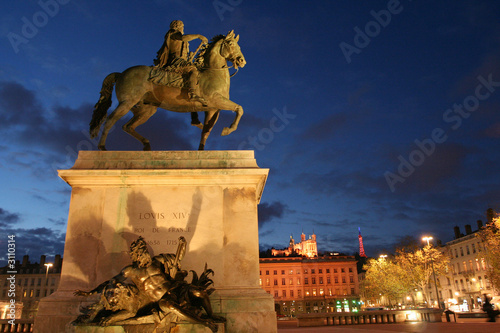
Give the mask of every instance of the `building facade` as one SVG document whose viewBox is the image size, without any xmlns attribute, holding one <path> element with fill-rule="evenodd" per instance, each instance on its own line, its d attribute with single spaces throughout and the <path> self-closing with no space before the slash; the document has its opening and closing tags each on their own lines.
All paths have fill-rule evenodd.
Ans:
<svg viewBox="0 0 500 333">
<path fill-rule="evenodd" d="M 21 319 L 34 320 L 38 309 L 38 304 L 41 298 L 48 296 L 57 290 L 60 279 L 62 260 L 61 255 L 56 255 L 53 263 L 46 263 L 46 256 L 42 255 L 39 263 L 31 263 L 28 256 L 25 255 L 22 262 L 16 261 L 15 269 L 4 267 L 0 268 L 0 319 L 8 319 L 9 307 L 13 299 L 16 306 L 16 319 Z"/>
<path fill-rule="evenodd" d="M 481 308 L 484 293 L 490 297 L 496 296 L 491 284 L 487 276 L 488 262 L 480 255 L 486 251 L 485 245 L 477 235 L 477 231 L 482 227 L 482 222 L 478 221 L 478 230 L 472 231 L 471 225 L 465 225 L 465 235 L 461 233 L 458 226 L 454 228 L 455 239 L 447 243 L 441 248 L 443 253 L 449 257 L 450 261 L 448 272 L 445 276 L 437 277 L 438 290 L 441 303 L 447 308 L 453 309 L 457 311 L 468 311 Z M 429 290 L 431 302 L 436 303 L 435 293 L 432 286 Z"/>
<path fill-rule="evenodd" d="M 351 256 L 322 256 L 316 258 L 294 257 L 260 258 L 260 285 L 268 293 L 274 296 L 277 315 L 292 316 L 302 313 L 335 312 L 359 311 L 359 285 L 355 258 Z"/>
</svg>

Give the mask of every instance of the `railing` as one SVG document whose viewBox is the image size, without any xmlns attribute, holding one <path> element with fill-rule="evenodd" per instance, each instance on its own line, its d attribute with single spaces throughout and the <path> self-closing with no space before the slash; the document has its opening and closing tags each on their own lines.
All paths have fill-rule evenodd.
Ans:
<svg viewBox="0 0 500 333">
<path fill-rule="evenodd" d="M 0 332 L 4 333 L 5 332 L 33 332 L 33 327 L 34 325 L 33 320 L 28 320 L 16 319 L 14 323 L 14 325 L 10 324 L 9 324 L 7 319 L 4 319 L 0 320 Z"/>
<path fill-rule="evenodd" d="M 413 309 L 411 310 L 388 310 L 370 311 L 348 312 L 318 313 L 301 314 L 297 315 L 298 323 L 298 327 L 315 326 L 327 326 L 342 325 L 365 324 L 390 323 L 398 323 L 410 321 L 442 322 L 442 310 L 438 309 Z"/>
</svg>

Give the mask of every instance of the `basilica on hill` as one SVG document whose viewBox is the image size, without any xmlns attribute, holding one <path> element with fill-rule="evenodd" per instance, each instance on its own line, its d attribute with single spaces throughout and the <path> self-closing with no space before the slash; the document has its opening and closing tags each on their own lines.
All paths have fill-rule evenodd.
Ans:
<svg viewBox="0 0 500 333">
<path fill-rule="evenodd" d="M 272 256 L 289 256 L 294 254 L 305 257 L 309 258 L 313 258 L 318 256 L 317 244 L 316 239 L 316 235 L 313 233 L 306 241 L 306 236 L 303 232 L 301 235 L 301 242 L 296 244 L 292 234 L 290 237 L 289 247 L 281 250 L 272 249 Z"/>
</svg>

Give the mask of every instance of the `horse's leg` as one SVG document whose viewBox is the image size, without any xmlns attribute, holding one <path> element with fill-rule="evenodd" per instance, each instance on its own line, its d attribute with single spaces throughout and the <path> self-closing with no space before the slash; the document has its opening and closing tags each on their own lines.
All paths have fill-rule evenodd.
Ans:
<svg viewBox="0 0 500 333">
<path fill-rule="evenodd" d="M 125 100 L 120 102 L 116 109 L 108 116 L 105 122 L 104 127 L 98 146 L 99 150 L 106 150 L 105 145 L 106 139 L 110 129 L 113 127 L 117 120 L 123 117 L 138 101 L 129 101 Z"/>
<path fill-rule="evenodd" d="M 209 111 L 205 112 L 205 117 L 204 124 L 201 136 L 200 144 L 198 150 L 204 150 L 205 144 L 209 135 L 211 131 L 218 119 L 220 110 L 216 110 L 218 111 Z"/>
<path fill-rule="evenodd" d="M 135 131 L 136 127 L 145 123 L 151 116 L 155 114 L 157 110 L 157 106 L 150 105 L 138 104 L 131 109 L 134 114 L 134 116 L 121 128 L 126 132 L 131 135 L 135 138 L 143 143 L 143 150 L 147 151 L 151 150 L 150 141 Z"/>
<path fill-rule="evenodd" d="M 213 106 L 221 110 L 229 110 L 235 112 L 236 114 L 235 118 L 230 127 L 225 127 L 222 132 L 222 136 L 228 135 L 236 130 L 241 118 L 243 114 L 243 108 L 239 105 L 232 101 L 226 98 L 221 95 L 217 94 L 217 96 L 212 100 L 214 101 Z"/>
</svg>

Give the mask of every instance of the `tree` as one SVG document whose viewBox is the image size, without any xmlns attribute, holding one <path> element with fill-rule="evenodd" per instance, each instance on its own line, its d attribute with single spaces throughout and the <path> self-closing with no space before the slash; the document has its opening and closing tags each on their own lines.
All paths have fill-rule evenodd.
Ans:
<svg viewBox="0 0 500 333">
<path fill-rule="evenodd" d="M 410 292 L 407 284 L 404 279 L 405 274 L 402 272 L 401 268 L 390 260 L 383 258 L 377 259 L 370 259 L 362 269 L 366 269 L 365 278 L 362 282 L 362 289 L 364 292 L 366 297 L 372 299 L 377 299 L 381 296 L 386 297 L 390 306 L 391 306 L 393 302 L 397 304 L 397 300 L 402 298 Z"/>
<path fill-rule="evenodd" d="M 479 231 L 478 234 L 486 248 L 485 252 L 481 253 L 481 257 L 485 257 L 484 258 L 488 264 L 487 271 L 487 276 L 491 283 L 493 287 L 496 291 L 500 291 L 500 221 L 500 217 L 498 214 L 494 214 L 492 218 L 492 222 L 488 224 Z"/>
<path fill-rule="evenodd" d="M 395 260 L 405 275 L 404 281 L 408 281 L 409 284 L 413 291 L 416 288 L 422 291 L 425 300 L 429 300 L 426 287 L 429 283 L 433 273 L 432 265 L 434 265 L 435 276 L 444 275 L 448 266 L 449 258 L 440 251 L 430 245 L 428 245 L 423 248 L 412 251 L 408 251 L 407 249 L 398 249 Z"/>
</svg>

